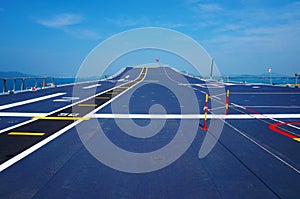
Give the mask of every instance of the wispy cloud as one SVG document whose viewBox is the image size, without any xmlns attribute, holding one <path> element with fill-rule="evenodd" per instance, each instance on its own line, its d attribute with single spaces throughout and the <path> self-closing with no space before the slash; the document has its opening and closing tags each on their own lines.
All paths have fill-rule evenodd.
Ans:
<svg viewBox="0 0 300 199">
<path fill-rule="evenodd" d="M 119 27 L 129 27 L 140 26 L 144 26 L 150 24 L 150 20 L 151 21 L 148 17 L 144 16 L 136 18 L 133 18 L 126 15 L 120 15 L 119 17 L 115 18 L 111 18 L 107 19 L 108 22 L 115 25 Z"/>
<path fill-rule="evenodd" d="M 257 7 L 253 6 L 236 5 L 232 8 L 225 4 L 218 4 L 218 6 L 203 6 L 204 3 L 209 1 L 193 1 L 193 3 L 187 4 L 192 12 L 193 21 L 188 26 L 196 32 L 200 33 L 197 39 L 213 53 L 225 67 L 232 66 L 258 66 L 262 64 L 272 63 L 279 71 L 283 65 L 288 65 L 296 67 L 297 59 L 297 55 L 300 51 L 300 1 L 283 5 L 278 5 L 261 6 Z M 220 11 L 217 9 L 223 9 Z"/>
<path fill-rule="evenodd" d="M 76 38 L 81 39 L 100 39 L 103 37 L 100 34 L 95 31 L 89 29 L 85 29 L 81 28 L 82 29 L 66 29 L 63 31 L 70 35 Z"/>
<path fill-rule="evenodd" d="M 192 8 L 196 17 L 196 23 L 201 24 L 197 27 L 204 29 L 202 30 L 208 29 L 213 40 L 216 36 L 220 37 L 225 36 L 223 37 L 238 38 L 244 38 L 241 40 L 246 41 L 245 37 L 246 38 L 252 37 L 265 39 L 266 36 L 270 38 L 275 38 L 274 35 L 284 34 L 283 30 L 289 31 L 288 34 L 292 32 L 298 33 L 298 28 L 296 28 L 300 26 L 300 15 L 299 11 L 300 7 L 300 2 L 293 3 L 283 6 L 279 7 L 260 9 L 262 8 L 237 8 L 225 9 L 221 12 L 217 12 L 217 14 L 213 15 L 215 17 L 211 19 L 211 15 L 206 15 L 200 12 L 198 4 L 195 11 L 195 5 L 192 5 Z M 223 9 L 221 5 L 214 7 L 206 8 L 206 10 L 212 11 L 214 10 Z M 205 11 L 205 6 L 200 9 Z M 256 41 L 261 42 L 260 39 Z"/>
<path fill-rule="evenodd" d="M 155 18 L 151 18 L 148 16 L 144 16 L 136 18 L 133 18 L 126 15 L 121 15 L 120 17 L 107 19 L 108 22 L 115 25 L 115 26 L 122 27 L 130 28 L 139 27 L 152 26 L 168 28 L 180 28 L 185 26 L 185 24 L 178 22 L 167 21 Z"/>
<path fill-rule="evenodd" d="M 218 12 L 223 10 L 223 7 L 221 5 L 214 3 L 198 3 L 195 7 L 194 9 L 199 12 Z"/>
<path fill-rule="evenodd" d="M 84 21 L 85 21 L 85 17 L 83 15 L 79 14 L 62 13 L 62 14 L 53 15 L 53 16 L 46 18 L 41 18 L 36 20 L 36 24 L 37 23 L 46 27 L 58 29 L 75 38 L 82 39 L 98 39 L 102 38 L 100 34 L 93 30 L 78 26 L 78 25 L 82 26 Z M 77 25 L 76 27 L 73 26 Z"/>
<path fill-rule="evenodd" d="M 63 13 L 65 14 L 61 14 L 55 15 L 49 18 L 43 19 L 38 19 L 37 22 L 38 23 L 44 26 L 50 27 L 53 28 L 60 28 L 77 24 L 81 23 L 84 19 L 85 18 L 81 15 L 77 14 L 73 14 Z"/>
</svg>

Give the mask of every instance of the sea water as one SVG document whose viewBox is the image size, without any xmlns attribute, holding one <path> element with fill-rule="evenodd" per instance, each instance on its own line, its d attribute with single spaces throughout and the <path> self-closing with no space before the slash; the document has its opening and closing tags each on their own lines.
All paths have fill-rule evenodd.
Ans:
<svg viewBox="0 0 300 199">
<path fill-rule="evenodd" d="M 24 90 L 28 90 L 32 88 L 33 87 L 40 88 L 43 86 L 43 82 L 44 80 L 39 78 L 35 79 L 36 78 L 28 78 L 30 79 L 25 79 L 24 84 Z M 14 83 L 14 80 L 10 79 L 7 79 L 6 82 L 6 92 L 13 91 L 11 90 L 20 91 L 22 90 L 22 81 L 21 79 L 17 79 Z M 53 81 L 54 85 L 63 85 L 73 83 L 76 81 L 77 82 L 91 81 L 93 79 L 77 79 L 77 80 L 74 78 L 54 78 Z M 2 79 L 0 79 L 0 93 L 3 93 L 3 89 L 4 83 Z M 52 79 L 48 78 L 47 80 L 46 78 L 46 86 L 50 86 L 51 82 L 52 84 Z"/>
<path fill-rule="evenodd" d="M 239 76 L 227 76 L 217 79 L 226 82 L 250 83 L 268 84 L 283 85 L 291 84 L 291 85 L 295 84 L 295 77 L 274 77 L 270 78 L 270 77 L 248 76 L 244 76 L 243 75 Z M 84 79 L 77 79 L 73 78 L 69 77 L 71 78 L 54 78 L 53 81 L 55 85 L 61 85 L 68 84 L 76 82 L 81 82 L 95 80 L 95 79 L 88 78 Z M 29 78 L 31 79 L 26 79 L 24 82 L 24 90 L 28 90 L 32 88 L 32 87 L 36 87 L 41 88 L 44 80 L 41 78 Z M 13 90 L 18 91 L 22 90 L 21 86 L 22 82 L 21 78 L 16 80 L 15 89 L 14 86 L 14 80 L 10 79 L 8 79 L 6 83 L 6 92 L 12 91 Z M 0 93 L 3 93 L 3 85 L 4 83 L 2 79 L 0 79 Z M 53 80 L 49 78 L 45 80 L 48 86 L 52 81 Z M 300 79 L 299 81 L 296 83 L 300 83 Z"/>
</svg>

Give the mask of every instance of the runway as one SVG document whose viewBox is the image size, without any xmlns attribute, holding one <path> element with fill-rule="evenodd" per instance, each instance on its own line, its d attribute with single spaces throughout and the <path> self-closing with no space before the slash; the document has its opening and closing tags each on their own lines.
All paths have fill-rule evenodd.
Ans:
<svg viewBox="0 0 300 199">
<path fill-rule="evenodd" d="M 201 79 L 186 75 L 168 67 L 136 67 L 127 68 L 113 78 L 28 92 L 0 96 L 0 198 L 242 198 L 298 198 L 300 193 L 300 157 L 298 153 L 300 148 L 300 89 L 296 88 L 257 84 L 226 83 Z M 205 95 L 208 94 L 208 116 L 204 115 Z M 206 117 L 208 130 L 203 130 Z M 228 104 L 228 114 L 225 113 Z"/>
</svg>

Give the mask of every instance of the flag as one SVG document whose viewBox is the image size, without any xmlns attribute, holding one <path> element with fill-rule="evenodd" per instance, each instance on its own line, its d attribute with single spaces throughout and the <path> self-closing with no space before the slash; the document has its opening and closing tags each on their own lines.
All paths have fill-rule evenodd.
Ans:
<svg viewBox="0 0 300 199">
<path fill-rule="evenodd" d="M 157 59 L 154 60 L 157 62 L 161 61 L 157 58 Z"/>
</svg>

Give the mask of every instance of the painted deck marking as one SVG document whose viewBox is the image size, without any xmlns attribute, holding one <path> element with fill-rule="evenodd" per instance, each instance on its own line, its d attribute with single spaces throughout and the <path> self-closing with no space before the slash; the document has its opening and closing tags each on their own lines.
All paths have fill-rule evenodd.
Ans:
<svg viewBox="0 0 300 199">
<path fill-rule="evenodd" d="M 58 131 L 52 134 L 48 137 L 37 143 L 24 151 L 2 163 L 0 166 L 0 173 L 4 170 L 17 162 L 35 151 L 56 138 L 75 126 L 80 123 L 81 123 L 83 118 L 90 119 L 88 116 L 94 113 L 113 101 L 127 91 L 128 90 L 124 90 L 124 92 L 118 93 L 120 94 L 116 96 L 106 102 L 89 113 L 86 113 L 84 117 L 78 117 L 78 120 L 75 121 L 64 127 Z M 1 130 L 0 131 L 4 132 L 30 123 L 35 121 L 39 119 L 47 119 L 51 118 L 56 119 L 60 118 L 64 120 L 68 118 L 73 120 L 73 119 L 77 117 L 58 117 L 48 116 L 50 117 L 45 116 L 45 117 L 32 118 L 32 120 L 24 122 L 20 124 Z M 131 85 L 127 88 L 131 88 L 144 79 L 146 75 L 147 70 L 143 69 L 140 75 L 136 79 L 124 84 L 130 84 Z M 95 97 L 106 93 L 108 91 L 104 91 L 99 94 L 94 95 L 88 98 L 76 103 L 57 110 L 53 111 L 51 115 L 63 110 L 69 107 L 78 105 L 79 103 L 83 103 Z M 140 77 L 144 75 L 145 76 L 141 79 L 142 78 Z M 111 90 L 113 89 L 108 89 Z"/>
<path fill-rule="evenodd" d="M 300 92 L 231 92 L 231 94 L 242 95 L 287 95 L 300 94 Z"/>
<path fill-rule="evenodd" d="M 67 94 L 65 93 L 57 93 L 49 95 L 36 98 L 30 99 L 23 101 L 13 103 L 9 104 L 3 105 L 0 106 L 0 110 L 6 109 L 14 107 L 23 105 L 36 102 L 39 101 L 45 100 L 51 98 L 53 98 L 59 96 Z"/>
<path fill-rule="evenodd" d="M 90 116 L 92 117 L 90 118 L 126 118 L 155 119 L 203 119 L 203 114 L 94 114 Z M 212 119 L 218 119 L 222 118 L 227 119 L 258 119 L 256 118 L 263 119 L 267 117 L 268 117 L 280 119 L 298 119 L 300 118 L 300 114 L 264 114 L 264 116 L 253 114 L 247 114 L 249 115 L 241 114 L 222 115 L 218 115 L 214 114 L 214 115 L 209 114 L 208 113 L 207 118 Z M 36 119 L 47 119 L 46 115 L 49 115 L 49 113 L 32 113 L 10 112 L 0 112 L 0 117 L 32 117 Z M 68 118 L 66 117 L 61 117 L 64 118 Z"/>
<path fill-rule="evenodd" d="M 289 133 L 283 130 L 277 128 L 277 127 L 287 125 L 292 126 L 289 124 L 300 124 L 300 122 L 283 122 L 285 123 L 277 122 L 279 123 L 271 124 L 269 125 L 269 129 L 270 129 L 280 134 L 295 140 L 298 141 L 300 141 L 298 137 L 295 135 Z M 292 127 L 294 127 L 293 125 Z"/>
<path fill-rule="evenodd" d="M 224 123 L 225 123 L 234 130 L 238 133 L 240 134 L 247 139 L 259 147 L 263 150 L 268 153 L 275 158 L 293 170 L 299 174 L 300 174 L 300 170 L 286 161 L 281 158 L 272 152 L 262 145 L 260 144 L 252 138 L 250 137 L 245 133 L 235 127 L 229 123 L 224 120 L 223 119 Z"/>
<path fill-rule="evenodd" d="M 99 105 L 95 104 L 79 104 L 76 106 L 85 107 L 95 107 Z"/>
<path fill-rule="evenodd" d="M 0 117 L 28 117 L 41 116 L 45 116 L 49 113 L 29 113 L 13 112 L 0 112 Z"/>
<path fill-rule="evenodd" d="M 96 99 L 110 99 L 110 97 L 100 96 L 98 97 L 94 98 Z"/>
<path fill-rule="evenodd" d="M 293 138 L 294 140 L 300 142 L 300 138 Z"/>
<path fill-rule="evenodd" d="M 21 136 L 43 136 L 46 134 L 44 133 L 27 132 L 11 132 L 9 133 L 8 134 L 8 135 Z"/>
<path fill-rule="evenodd" d="M 127 119 L 125 118 L 140 119 L 203 119 L 205 115 L 201 114 L 95 114 L 90 116 L 92 117 L 90 118 L 118 118 L 123 119 L 121 118 Z M 300 118 L 300 114 L 268 114 L 262 115 L 250 114 L 244 115 L 246 114 L 239 114 L 225 115 L 219 114 L 221 115 L 214 114 L 211 114 L 207 115 L 207 118 L 212 119 L 255 119 L 260 118 L 265 119 L 266 115 L 267 117 L 278 118 Z"/>
<path fill-rule="evenodd" d="M 118 92 L 108 92 L 105 94 L 114 95 L 120 93 Z"/>
<path fill-rule="evenodd" d="M 100 84 L 96 84 L 88 86 L 81 88 L 84 89 L 88 89 L 98 87 L 102 85 Z"/>
<path fill-rule="evenodd" d="M 60 99 L 55 99 L 52 101 L 57 102 L 70 102 L 76 100 L 80 99 L 78 98 L 80 97 L 63 97 Z"/>
<path fill-rule="evenodd" d="M 85 117 L 55 117 L 39 116 L 34 116 L 33 119 L 37 119 L 50 120 L 88 120 L 91 118 Z"/>
</svg>

